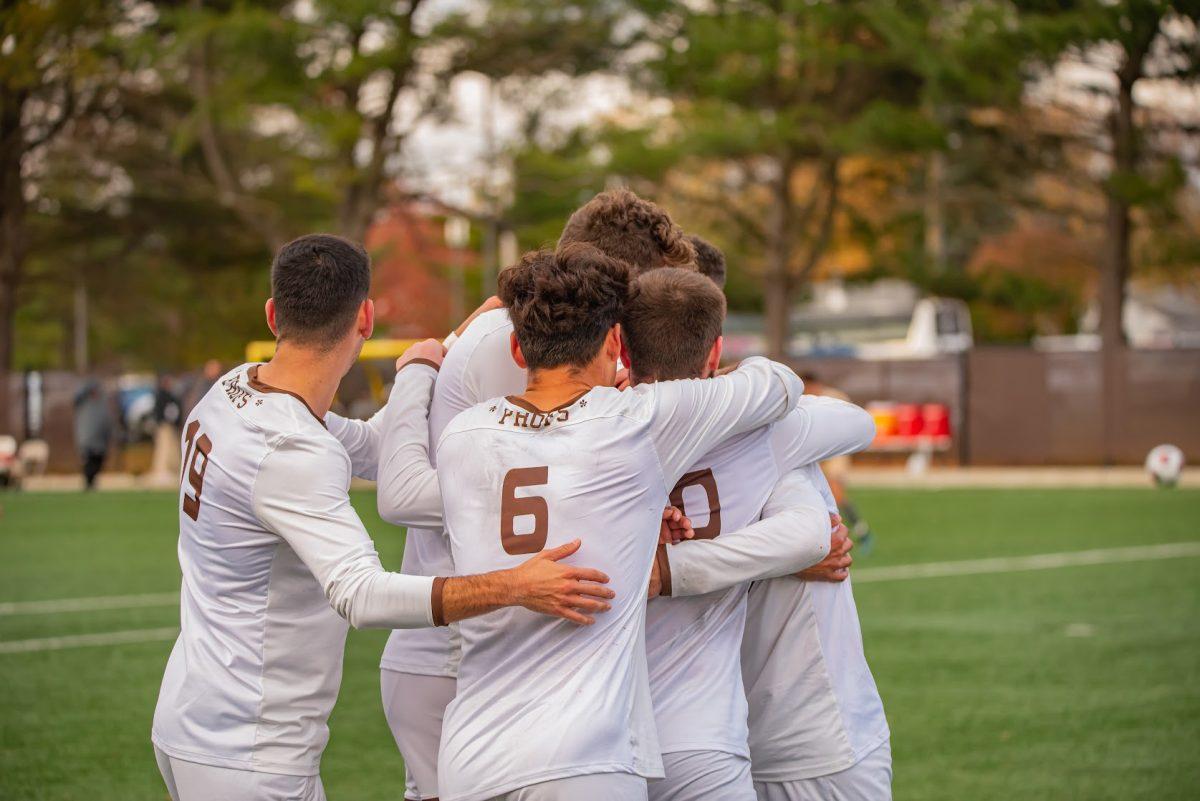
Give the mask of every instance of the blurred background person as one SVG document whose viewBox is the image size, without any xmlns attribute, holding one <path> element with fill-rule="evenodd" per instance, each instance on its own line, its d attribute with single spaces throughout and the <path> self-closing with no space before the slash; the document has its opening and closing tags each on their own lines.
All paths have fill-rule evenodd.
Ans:
<svg viewBox="0 0 1200 801">
<path fill-rule="evenodd" d="M 216 359 L 210 359 L 205 362 L 201 371 L 195 375 L 184 390 L 180 399 L 180 409 L 179 420 L 185 419 L 191 411 L 220 377 L 223 371 L 222 362 Z"/>
<path fill-rule="evenodd" d="M 148 484 L 156 486 L 170 486 L 177 482 L 180 459 L 180 439 L 181 403 L 174 390 L 171 378 L 165 374 L 159 374 L 157 381 L 154 402 L 154 421 L 155 425 L 153 453 L 150 472 L 146 478 Z"/>
<path fill-rule="evenodd" d="M 89 378 L 74 397 L 75 420 L 75 439 L 82 466 L 85 489 L 90 490 L 94 488 L 96 479 L 101 470 L 107 454 L 112 433 L 112 419 L 107 399 L 99 381 Z"/>
</svg>

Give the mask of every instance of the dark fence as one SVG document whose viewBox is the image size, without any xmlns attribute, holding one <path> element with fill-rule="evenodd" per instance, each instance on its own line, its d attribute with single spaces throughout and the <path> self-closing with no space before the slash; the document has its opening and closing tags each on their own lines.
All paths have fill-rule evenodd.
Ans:
<svg viewBox="0 0 1200 801">
<path fill-rule="evenodd" d="M 859 404 L 881 399 L 903 403 L 945 403 L 950 409 L 955 442 L 948 455 L 958 463 L 986 465 L 1090 465 L 1106 463 L 1141 464 L 1150 448 L 1166 441 L 1181 447 L 1192 465 L 1200 461 L 1200 350 L 1130 350 L 1119 354 L 1116 390 L 1105 406 L 1101 354 L 1094 352 L 1046 353 L 1023 348 L 978 348 L 961 356 L 927 360 L 861 361 L 850 359 L 801 360 L 795 367 L 816 373 L 822 380 L 845 391 Z"/>
<path fill-rule="evenodd" d="M 847 392 L 855 402 L 943 403 L 950 409 L 954 442 L 943 458 L 962 464 L 997 465 L 1091 465 L 1109 462 L 1137 465 L 1154 445 L 1168 441 L 1181 447 L 1192 465 L 1200 463 L 1200 350 L 1127 351 L 1119 355 L 1119 380 L 1106 408 L 1100 353 L 1046 353 L 1020 348 L 978 348 L 967 354 L 926 360 L 863 361 L 851 359 L 799 360 L 795 365 L 798 371 L 813 371 L 824 381 Z M 72 400 L 81 380 L 71 372 L 43 372 L 43 436 L 50 444 L 52 471 L 75 470 Z M 0 408 L 0 431 L 24 439 L 27 424 L 22 374 L 9 374 L 7 408 Z M 352 380 L 342 387 L 341 399 L 348 404 L 361 388 Z"/>
</svg>

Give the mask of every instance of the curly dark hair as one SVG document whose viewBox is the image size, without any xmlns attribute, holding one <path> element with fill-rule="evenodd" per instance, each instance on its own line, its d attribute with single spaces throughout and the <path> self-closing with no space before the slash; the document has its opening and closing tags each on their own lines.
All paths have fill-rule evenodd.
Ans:
<svg viewBox="0 0 1200 801">
<path fill-rule="evenodd" d="M 698 271 L 709 278 L 719 287 L 723 289 L 726 282 L 727 270 L 725 257 L 722 251 L 706 240 L 696 235 L 688 235 L 687 239 L 693 245 L 696 255 L 695 261 Z"/>
<path fill-rule="evenodd" d="M 545 250 L 526 253 L 517 264 L 503 271 L 498 277 L 498 295 L 508 309 L 522 353 L 530 370 L 568 365 L 582 368 L 596 357 L 609 330 L 617 323 L 629 295 L 630 269 L 626 263 L 606 255 L 597 248 L 584 244 L 574 244 L 551 251 Z"/>
<path fill-rule="evenodd" d="M 675 268 L 662 268 L 644 273 L 635 280 L 621 319 L 622 331 L 629 352 L 631 371 L 638 381 L 700 378 L 712 345 L 721 334 L 726 312 L 726 301 L 723 293 L 712 281 L 697 272 Z"/>
<path fill-rule="evenodd" d="M 617 189 L 600 193 L 574 212 L 567 222 L 558 242 L 558 250 L 573 243 L 587 243 L 599 249 L 608 256 L 626 261 L 636 273 L 665 266 L 685 267 L 694 266 L 695 253 L 692 245 L 664 209 L 626 189 Z"/>
</svg>

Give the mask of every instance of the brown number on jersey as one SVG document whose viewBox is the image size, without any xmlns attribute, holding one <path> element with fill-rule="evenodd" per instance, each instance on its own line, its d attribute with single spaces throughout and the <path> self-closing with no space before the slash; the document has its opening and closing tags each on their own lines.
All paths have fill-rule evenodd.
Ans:
<svg viewBox="0 0 1200 801">
<path fill-rule="evenodd" d="M 683 497 L 685 487 L 698 486 L 704 490 L 707 497 L 708 521 L 706 525 L 695 529 L 695 539 L 714 539 L 721 533 L 721 511 L 719 495 L 715 478 L 711 468 L 685 474 L 670 493 L 671 504 L 690 518 L 695 513 L 685 509 Z"/>
<path fill-rule="evenodd" d="M 500 520 L 502 548 L 510 555 L 517 555 L 537 553 L 545 547 L 548 531 L 548 507 L 545 499 L 538 496 L 517 497 L 516 488 L 545 485 L 548 481 L 548 466 L 515 468 L 508 471 L 504 476 Z M 525 515 L 534 516 L 534 527 L 532 533 L 519 535 L 514 532 L 514 522 L 516 517 Z"/>
<path fill-rule="evenodd" d="M 181 484 L 186 477 L 193 494 L 184 493 L 182 503 L 183 511 L 194 520 L 198 519 L 204 476 L 207 467 L 212 446 L 210 438 L 205 434 L 196 437 L 200 425 L 198 420 L 193 420 L 188 426 L 185 433 L 187 447 L 183 462 L 183 471 L 181 475 Z"/>
</svg>

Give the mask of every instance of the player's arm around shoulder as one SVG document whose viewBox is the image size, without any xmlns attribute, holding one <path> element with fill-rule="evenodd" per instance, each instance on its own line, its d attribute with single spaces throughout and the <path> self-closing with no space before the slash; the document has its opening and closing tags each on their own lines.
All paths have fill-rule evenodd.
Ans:
<svg viewBox="0 0 1200 801">
<path fill-rule="evenodd" d="M 410 347 L 397 362 L 397 372 L 389 400 L 385 408 L 378 475 L 377 506 L 381 518 L 396 525 L 439 529 L 442 524 L 442 501 L 436 474 L 429 452 L 429 411 L 436 379 L 445 351 L 443 345 L 435 340 L 427 340 Z"/>
<path fill-rule="evenodd" d="M 771 442 L 778 468 L 784 472 L 836 456 L 853 454 L 868 448 L 874 440 L 876 432 L 874 420 L 867 411 L 850 402 L 822 396 L 804 395 L 799 401 L 797 407 L 771 428 Z"/>
<path fill-rule="evenodd" d="M 382 566 L 370 536 L 351 505 L 348 493 L 351 470 L 350 459 L 324 431 L 319 435 L 300 432 L 281 437 L 261 463 L 252 488 L 252 508 L 260 523 L 287 544 L 315 577 L 333 610 L 355 627 L 411 628 L 432 625 L 432 578 L 388 573 Z"/>
<path fill-rule="evenodd" d="M 520 606 L 535 612 L 564 619 L 582 625 L 594 624 L 594 614 L 608 611 L 615 593 L 605 586 L 609 580 L 607 575 L 597 570 L 565 564 L 560 561 L 579 550 L 581 541 L 577 539 L 569 543 L 538 553 L 515 568 L 476 575 L 436 580 L 441 583 L 435 586 L 435 607 L 441 611 L 435 618 L 439 624 L 450 623 L 510 606 Z"/>
<path fill-rule="evenodd" d="M 797 406 L 804 391 L 804 383 L 790 367 L 763 357 L 751 357 L 742 361 L 730 370 L 724 371 L 707 380 L 689 382 L 700 392 L 714 396 L 728 417 L 741 417 L 740 430 L 751 430 L 781 419 Z"/>
<path fill-rule="evenodd" d="M 609 577 L 598 571 L 560 562 L 579 548 L 579 540 L 538 554 L 515 568 L 476 576 L 448 577 L 412 576 L 384 570 L 371 539 L 349 501 L 350 463 L 344 452 L 334 448 L 328 436 L 283 436 L 262 463 L 252 491 L 254 512 L 263 526 L 289 544 L 320 584 L 332 608 L 356 628 L 416 628 L 450 623 L 507 606 L 518 606 L 584 624 L 593 622 L 592 614 L 608 610 L 613 593 L 606 586 Z"/>
<path fill-rule="evenodd" d="M 805 472 L 797 470 L 784 475 L 776 484 L 764 507 L 761 519 L 741 529 L 725 533 L 715 539 L 687 540 L 660 550 L 660 560 L 665 559 L 668 564 L 659 566 L 663 595 L 689 596 L 724 590 L 742 583 L 794 574 L 819 562 L 827 556 L 831 545 L 830 517 L 822 499 Z"/>
<path fill-rule="evenodd" d="M 671 486 L 697 458 L 727 438 L 781 420 L 795 407 L 803 391 L 803 382 L 789 367 L 760 357 L 754 357 L 741 362 L 736 369 L 712 378 L 655 382 L 649 392 L 654 401 L 650 435 L 655 444 L 667 483 Z"/>
</svg>

